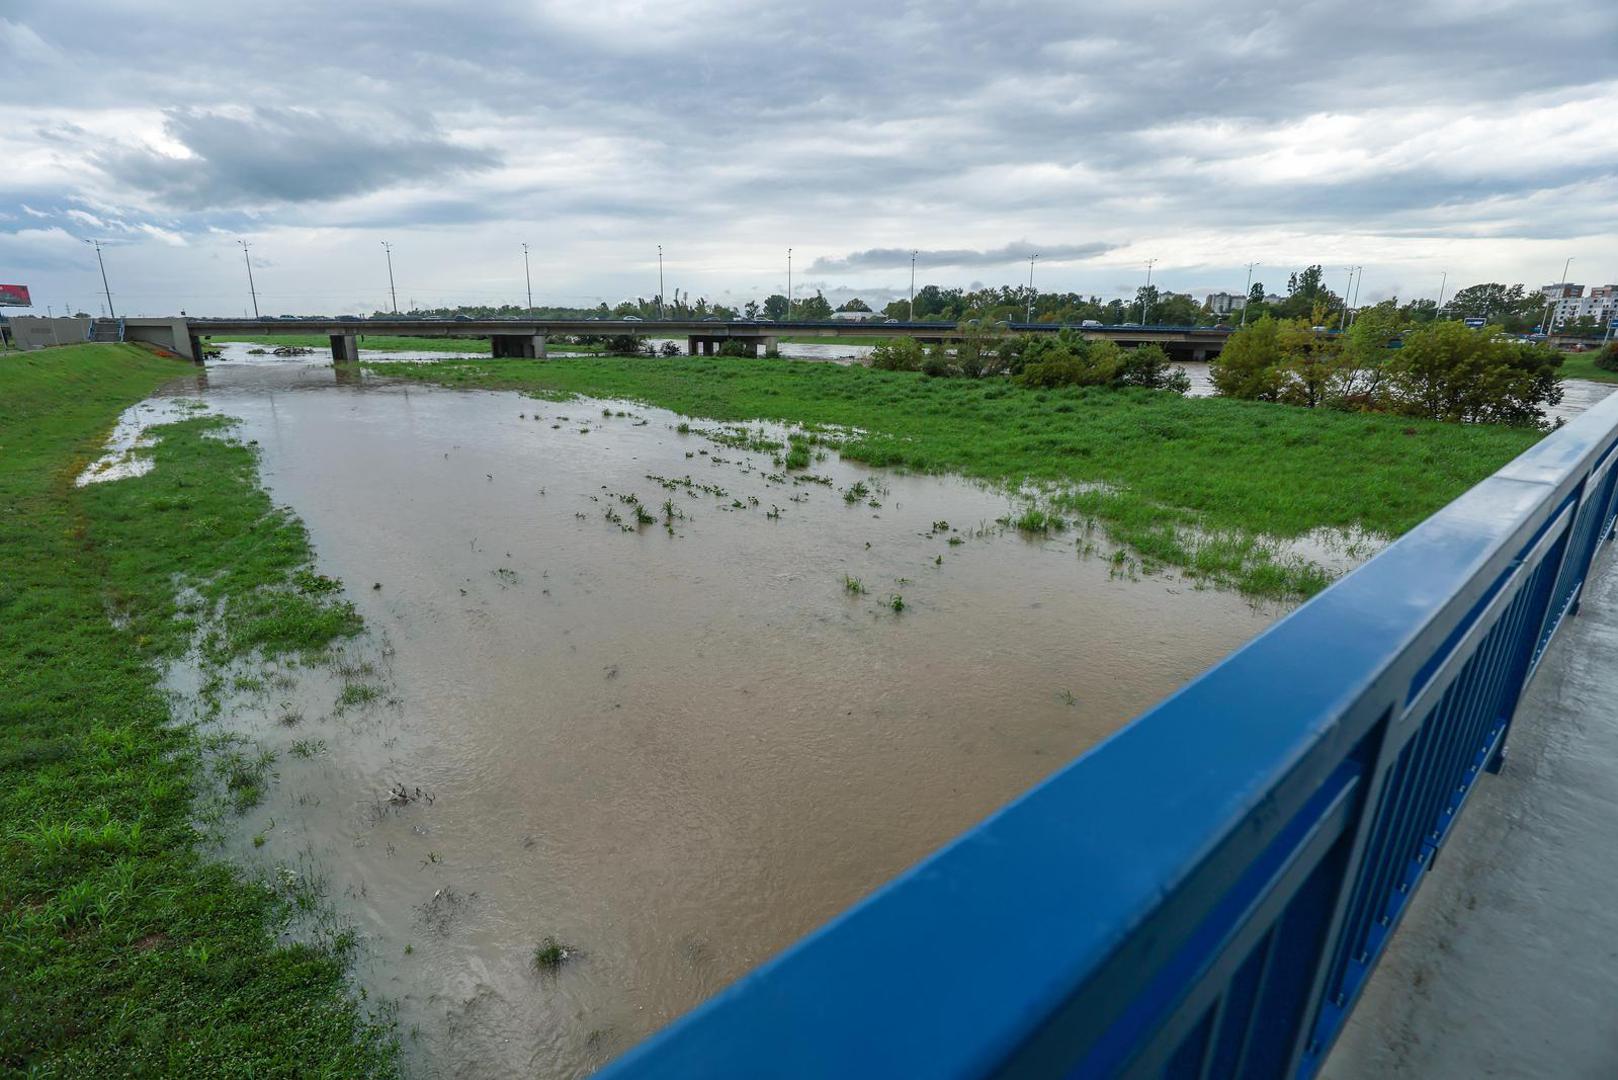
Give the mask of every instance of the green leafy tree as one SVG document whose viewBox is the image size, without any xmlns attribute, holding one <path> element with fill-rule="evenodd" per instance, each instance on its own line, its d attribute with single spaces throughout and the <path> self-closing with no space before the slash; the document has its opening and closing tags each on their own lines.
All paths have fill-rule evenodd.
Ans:
<svg viewBox="0 0 1618 1080">
<path fill-rule="evenodd" d="M 780 294 L 773 294 L 766 298 L 763 306 L 765 316 L 776 321 L 782 321 L 786 319 L 788 303 L 786 295 Z"/>
<path fill-rule="evenodd" d="M 858 298 L 851 298 L 836 309 L 840 312 L 871 312 L 872 310 L 864 301 Z"/>
<path fill-rule="evenodd" d="M 793 301 L 792 314 L 793 319 L 812 321 L 829 319 L 833 312 L 831 305 L 818 290 L 814 296 Z"/>
<path fill-rule="evenodd" d="M 1280 323 L 1267 315 L 1232 333 L 1218 356 L 1210 364 L 1210 378 L 1217 392 L 1223 396 L 1253 400 L 1277 401 L 1286 378 L 1281 368 Z"/>
<path fill-rule="evenodd" d="M 1453 320 L 1437 322 L 1408 331 L 1398 352 L 1388 365 L 1390 399 L 1395 410 L 1410 415 L 1454 422 L 1494 422 L 1521 425 L 1541 423 L 1544 409 L 1561 401 L 1562 392 L 1558 377 L 1562 357 L 1552 349 L 1500 339 L 1500 327 L 1488 326 L 1475 330 Z"/>
<path fill-rule="evenodd" d="M 1325 318 L 1323 306 L 1317 305 L 1308 319 L 1288 320 L 1279 324 L 1277 334 L 1282 378 L 1278 398 L 1281 402 L 1313 408 L 1322 406 L 1332 397 L 1344 370 L 1341 345 L 1336 339 L 1312 329 Z"/>
<path fill-rule="evenodd" d="M 926 350 L 915 338 L 904 337 L 885 340 L 874 346 L 871 355 L 871 367 L 878 370 L 899 371 L 919 371 L 926 357 Z"/>
</svg>

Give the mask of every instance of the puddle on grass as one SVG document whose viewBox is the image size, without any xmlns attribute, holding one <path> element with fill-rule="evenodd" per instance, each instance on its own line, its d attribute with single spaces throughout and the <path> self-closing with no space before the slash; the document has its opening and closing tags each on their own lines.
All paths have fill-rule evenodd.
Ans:
<svg viewBox="0 0 1618 1080">
<path fill-rule="evenodd" d="M 241 420 L 236 436 L 259 444 L 265 486 L 308 525 L 322 573 L 340 579 L 369 629 L 328 665 L 246 674 L 222 723 L 277 752 L 261 802 L 232 823 L 227 850 L 249 865 L 325 879 L 328 897 L 362 940 L 356 975 L 368 993 L 397 1001 L 401 1040 L 413 1075 L 583 1075 L 688 1009 L 1063 764 L 1271 622 L 1282 610 L 1164 576 L 1120 577 L 1098 533 L 1092 558 L 1074 530 L 1031 538 L 994 524 L 1012 508 L 1005 494 L 966 481 L 874 471 L 829 457 L 788 475 L 764 453 L 680 432 L 675 414 L 611 401 L 546 402 L 513 394 L 391 383 L 307 357 L 213 364 L 174 390 Z M 570 952 L 558 968 L 535 966 L 536 950 L 550 938 Z"/>
</svg>

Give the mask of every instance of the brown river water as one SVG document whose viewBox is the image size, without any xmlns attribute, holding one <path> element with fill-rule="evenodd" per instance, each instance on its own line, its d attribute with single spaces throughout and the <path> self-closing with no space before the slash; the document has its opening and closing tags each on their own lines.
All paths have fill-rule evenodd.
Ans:
<svg viewBox="0 0 1618 1080">
<path fill-rule="evenodd" d="M 361 939 L 355 977 L 371 999 L 395 1002 L 409 1072 L 418 1076 L 583 1075 L 694 1005 L 1074 757 L 1271 622 L 1281 611 L 1164 575 L 1119 574 L 1102 536 L 1089 556 L 1073 530 L 1036 540 L 994 525 L 1013 503 L 1006 493 L 958 479 L 882 472 L 829 458 L 810 467 L 833 484 L 781 482 L 769 456 L 678 431 L 679 416 L 627 403 L 545 402 L 506 392 L 451 390 L 338 373 L 322 359 L 252 362 L 238 346 L 177 391 L 241 421 L 239 436 L 259 444 L 264 485 L 308 525 L 321 571 L 341 581 L 369 627 L 345 652 L 349 673 L 291 668 L 275 688 L 238 693 L 224 723 L 279 753 L 266 800 L 229 827 L 228 855 L 267 874 L 315 880 Z M 558 970 L 535 970 L 534 948 L 551 936 L 571 951 Z M 660 523 L 626 530 L 605 517 L 610 506 L 631 524 L 633 492 Z M 198 676 L 182 666 L 169 679 L 183 710 Z M 337 700 L 345 681 L 376 687 L 375 700 Z M 861 480 L 873 496 L 851 505 L 838 493 Z M 661 524 L 665 498 L 679 510 L 671 535 Z M 649 474 L 724 490 L 660 486 Z"/>
</svg>

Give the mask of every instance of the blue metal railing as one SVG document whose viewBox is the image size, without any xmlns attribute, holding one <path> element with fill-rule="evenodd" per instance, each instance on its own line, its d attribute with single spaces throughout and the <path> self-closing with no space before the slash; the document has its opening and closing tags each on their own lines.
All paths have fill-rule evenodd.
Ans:
<svg viewBox="0 0 1618 1080">
<path fill-rule="evenodd" d="M 1585 579 L 1618 514 L 1618 394 L 1546 439 L 1095 749 L 620 1059 L 603 1074 L 610 1077 L 1089 1076 L 1114 1075 L 1308 1077 L 1316 1072 L 1479 775 L 1499 766 L 1519 695 L 1566 615 L 1575 612 Z"/>
</svg>

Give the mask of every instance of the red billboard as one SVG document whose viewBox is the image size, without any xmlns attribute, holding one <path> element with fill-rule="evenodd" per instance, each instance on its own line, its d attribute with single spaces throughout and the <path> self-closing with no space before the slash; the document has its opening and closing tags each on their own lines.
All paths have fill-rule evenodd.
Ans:
<svg viewBox="0 0 1618 1080">
<path fill-rule="evenodd" d="M 0 284 L 0 306 L 27 307 L 32 307 L 29 289 L 26 285 L 16 285 Z"/>
</svg>

